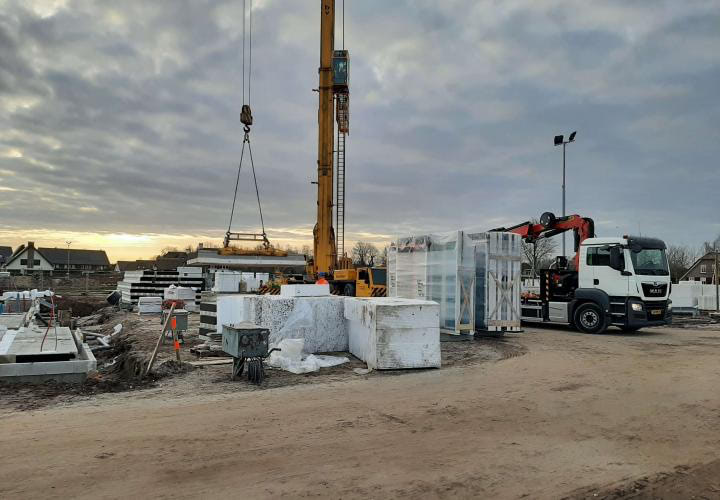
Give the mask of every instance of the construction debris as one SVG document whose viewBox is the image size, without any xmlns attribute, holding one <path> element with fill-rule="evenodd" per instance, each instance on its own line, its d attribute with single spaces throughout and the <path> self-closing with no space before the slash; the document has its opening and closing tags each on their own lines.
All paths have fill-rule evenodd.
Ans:
<svg viewBox="0 0 720 500">
<path fill-rule="evenodd" d="M 304 339 L 285 339 L 275 344 L 271 344 L 271 348 L 276 348 L 280 350 L 272 352 L 267 360 L 268 366 L 284 370 L 293 373 L 298 374 L 314 372 L 318 371 L 322 368 L 336 366 L 344 363 L 349 362 L 349 358 L 336 356 L 304 354 Z"/>
</svg>

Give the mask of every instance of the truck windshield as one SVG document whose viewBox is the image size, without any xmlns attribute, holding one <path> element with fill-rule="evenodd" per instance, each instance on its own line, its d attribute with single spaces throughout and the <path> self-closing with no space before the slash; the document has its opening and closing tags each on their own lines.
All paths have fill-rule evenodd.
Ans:
<svg viewBox="0 0 720 500">
<path fill-rule="evenodd" d="M 661 249 L 650 249 L 644 248 L 638 252 L 630 251 L 633 266 L 635 273 L 639 275 L 653 275 L 668 276 L 669 274 L 665 250 Z"/>
</svg>

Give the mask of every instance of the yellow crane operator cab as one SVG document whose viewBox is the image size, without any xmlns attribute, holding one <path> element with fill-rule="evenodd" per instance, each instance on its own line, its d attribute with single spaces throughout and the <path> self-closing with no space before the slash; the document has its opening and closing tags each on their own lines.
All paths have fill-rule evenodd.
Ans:
<svg viewBox="0 0 720 500">
<path fill-rule="evenodd" d="M 346 50 L 334 50 L 332 59 L 333 75 L 333 84 L 335 92 L 347 92 L 349 76 L 349 52 Z"/>
</svg>

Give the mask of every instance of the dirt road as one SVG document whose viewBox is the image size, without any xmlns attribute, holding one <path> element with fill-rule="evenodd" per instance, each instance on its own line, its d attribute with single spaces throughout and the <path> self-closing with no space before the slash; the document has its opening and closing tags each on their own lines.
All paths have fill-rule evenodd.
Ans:
<svg viewBox="0 0 720 500">
<path fill-rule="evenodd" d="M 350 498 L 444 497 L 551 498 L 588 495 L 588 487 L 604 489 L 623 480 L 677 471 L 676 467 L 709 464 L 718 458 L 720 447 L 720 330 L 651 330 L 632 335 L 585 336 L 567 331 L 530 329 L 510 342 L 526 349 L 525 354 L 500 361 L 439 370 L 258 391 L 166 398 L 161 393 L 125 395 L 35 411 L 17 412 L 0 417 L 0 498 L 228 497 L 242 498 L 313 497 Z"/>
</svg>

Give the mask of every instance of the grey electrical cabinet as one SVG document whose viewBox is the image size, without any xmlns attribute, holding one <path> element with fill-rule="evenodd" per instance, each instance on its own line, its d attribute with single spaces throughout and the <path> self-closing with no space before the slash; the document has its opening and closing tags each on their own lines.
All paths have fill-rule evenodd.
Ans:
<svg viewBox="0 0 720 500">
<path fill-rule="evenodd" d="M 222 340 L 223 351 L 234 358 L 254 358 L 258 357 L 263 358 L 268 355 L 269 343 L 269 329 L 258 326 L 250 322 L 242 322 L 242 323 L 231 325 L 223 325 Z"/>
</svg>

